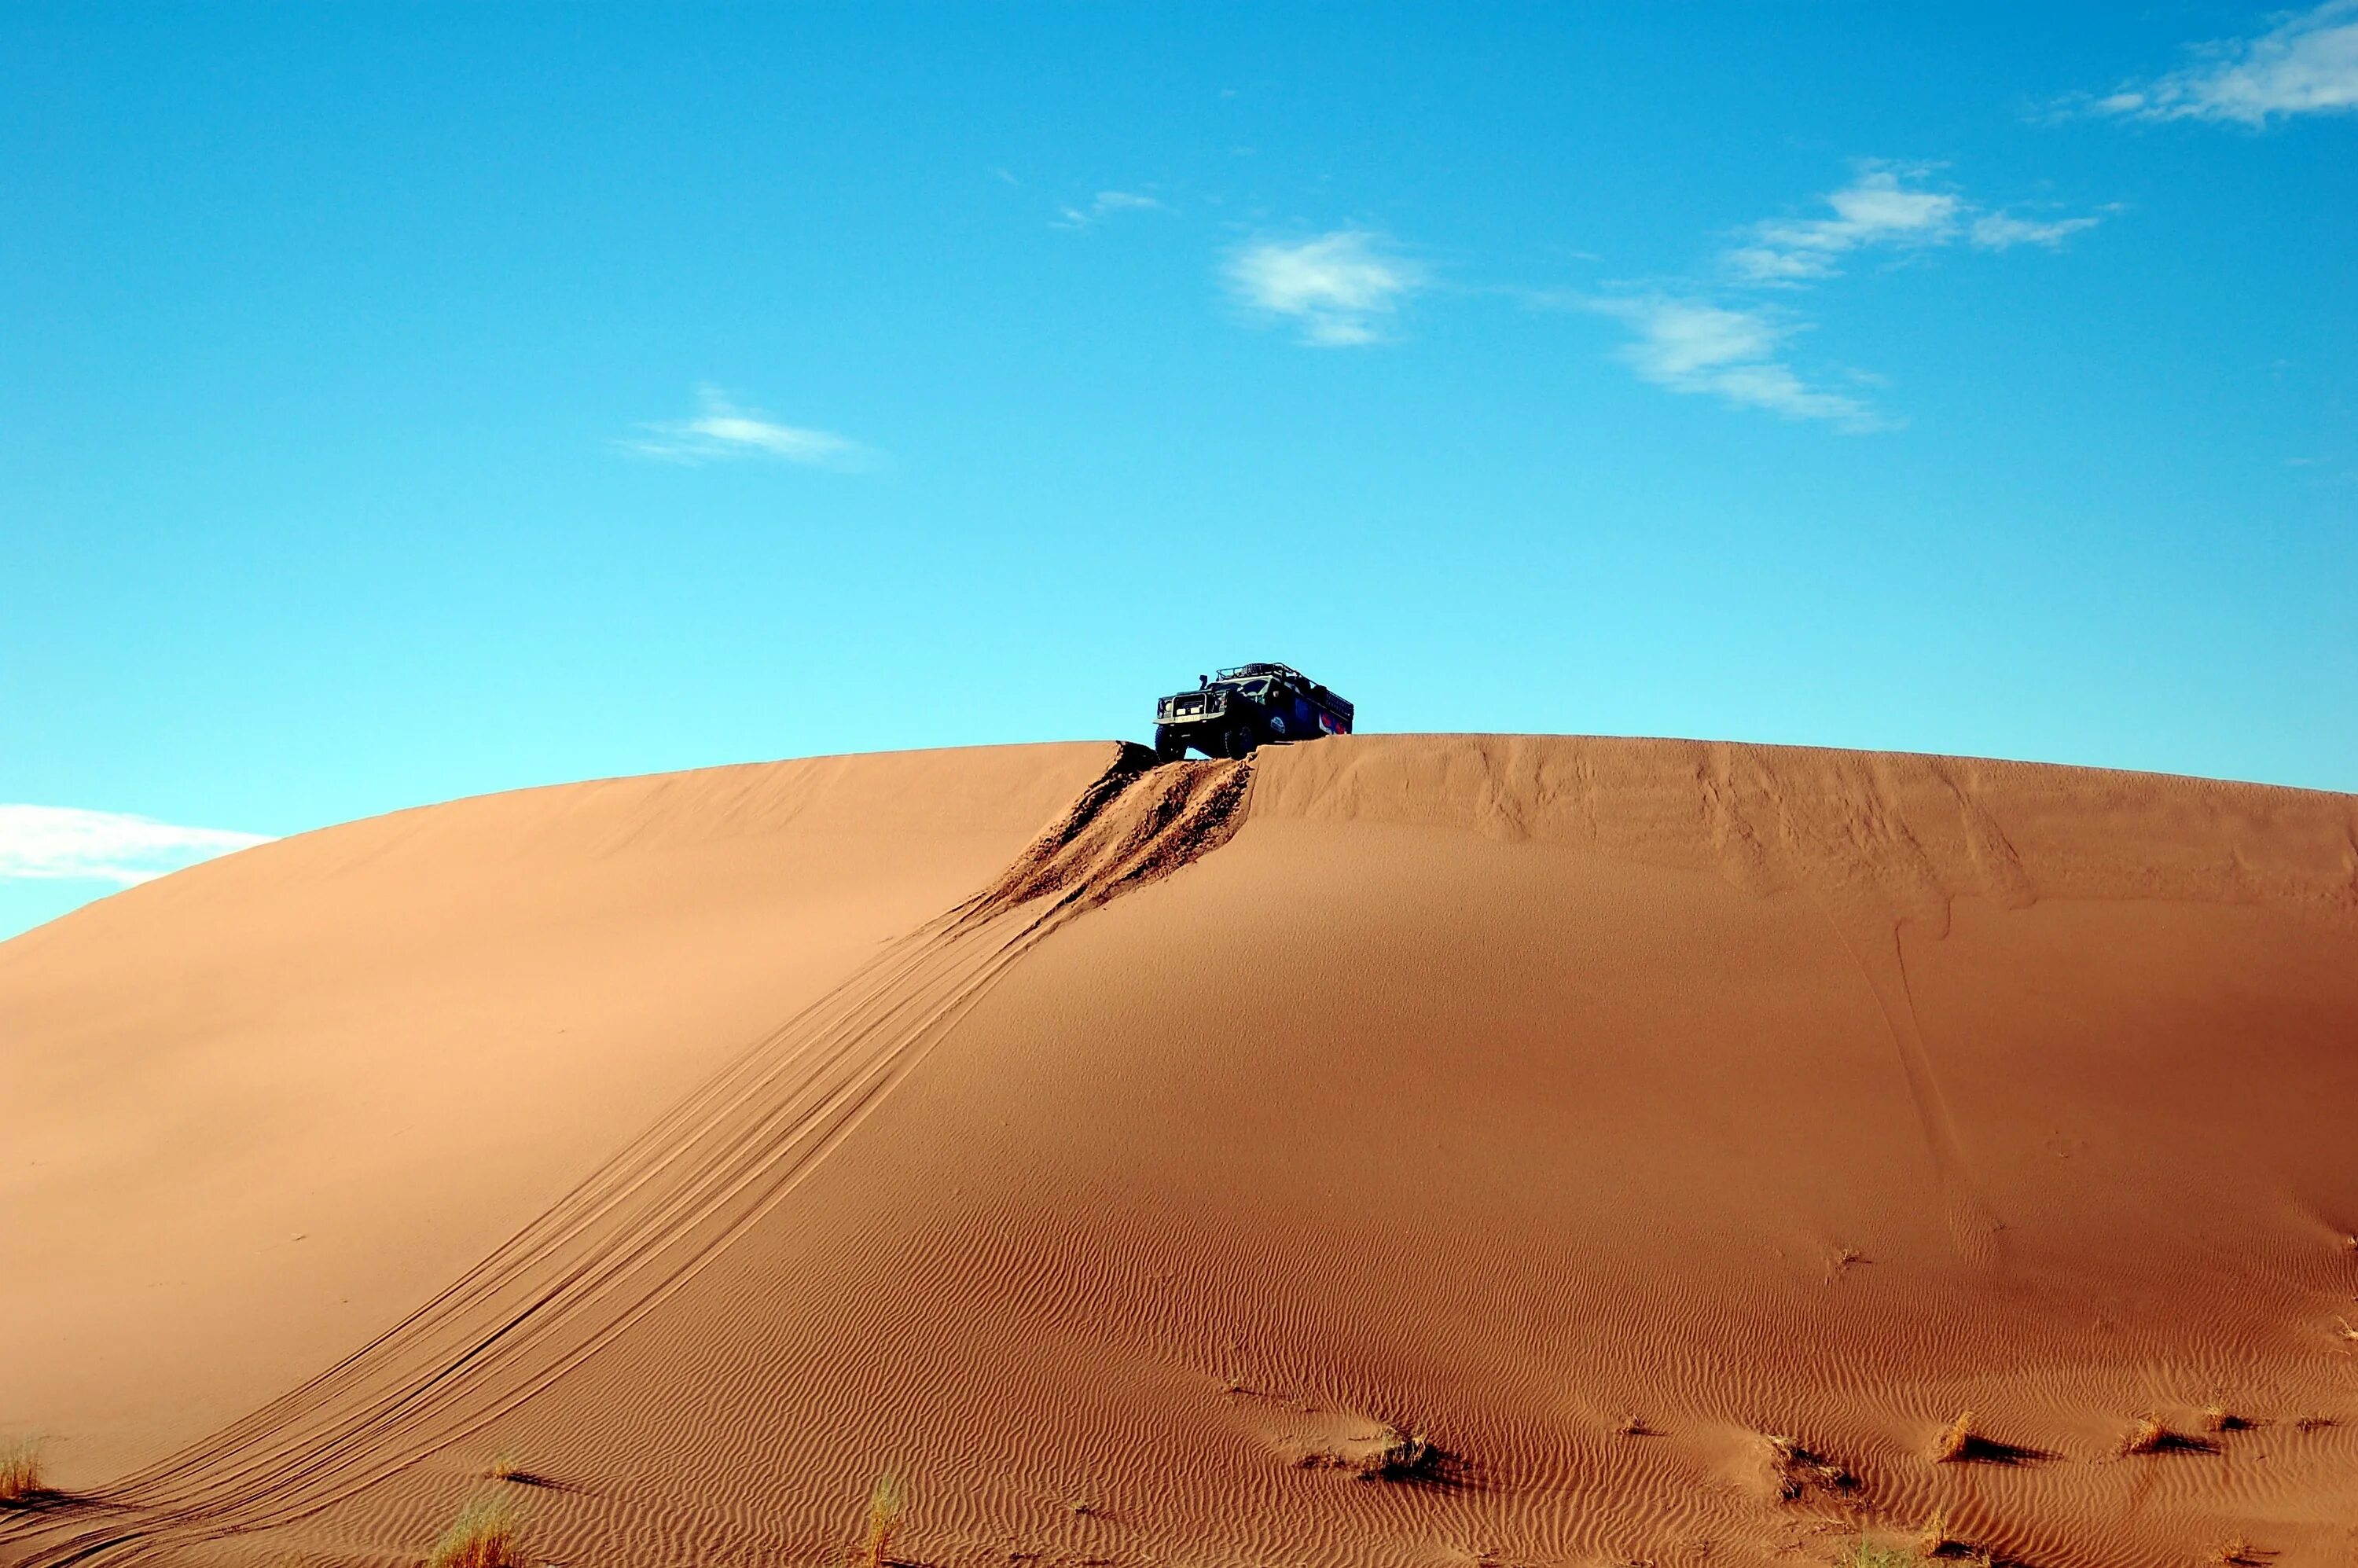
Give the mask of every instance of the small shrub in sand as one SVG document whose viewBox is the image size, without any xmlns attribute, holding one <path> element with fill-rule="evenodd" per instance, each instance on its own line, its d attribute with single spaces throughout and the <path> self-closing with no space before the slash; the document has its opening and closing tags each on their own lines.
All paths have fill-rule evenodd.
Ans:
<svg viewBox="0 0 2358 1568">
<path fill-rule="evenodd" d="M 1965 1409 L 1943 1431 L 1937 1439 L 1931 1457 L 1933 1463 L 1953 1463 L 1963 1460 L 1973 1446 L 1975 1435 L 1973 1428 L 1974 1411 Z"/>
<path fill-rule="evenodd" d="M 2223 1405 L 2213 1404 L 2202 1411 L 2205 1431 L 2216 1434 L 2248 1430 L 2255 1424 L 2253 1420 L 2234 1411 Z"/>
<path fill-rule="evenodd" d="M 1920 1559 L 1916 1552 L 1902 1545 L 1870 1541 L 1863 1536 L 1847 1547 L 1836 1561 L 1836 1568 L 1918 1568 Z"/>
<path fill-rule="evenodd" d="M 2057 1457 L 2051 1453 L 1993 1438 L 1977 1428 L 1974 1411 L 1963 1411 L 1937 1434 L 1927 1454 L 1932 1464 L 1982 1464 L 2006 1466 L 2042 1463 Z"/>
<path fill-rule="evenodd" d="M 2121 1457 L 2177 1453 L 2210 1454 L 2218 1452 L 2218 1445 L 2207 1439 L 2174 1432 L 2158 1416 L 2148 1415 L 2139 1419 L 2134 1427 L 2121 1441 L 2116 1451 Z"/>
<path fill-rule="evenodd" d="M 489 1493 L 478 1496 L 466 1504 L 435 1544 L 427 1559 L 428 1568 L 527 1568 L 521 1543 L 521 1519 L 513 1504 L 502 1495 Z"/>
<path fill-rule="evenodd" d="M 1435 1473 L 1444 1455 L 1423 1433 L 1386 1425 L 1374 1450 L 1359 1458 L 1353 1468 L 1362 1479 L 1400 1480 L 1429 1476 Z"/>
<path fill-rule="evenodd" d="M 27 1437 L 0 1444 L 0 1507 L 16 1506 L 34 1501 L 44 1490 L 39 1475 L 39 1438 Z"/>
<path fill-rule="evenodd" d="M 1920 1529 L 1916 1544 L 1917 1555 L 1922 1559 L 1963 1562 L 1979 1568 L 1996 1568 L 1996 1560 L 1992 1552 L 1963 1539 L 1949 1523 L 1945 1509 L 1937 1509 Z"/>
<path fill-rule="evenodd" d="M 1355 1444 L 1313 1449 L 1299 1455 L 1294 1462 L 1301 1468 L 1339 1470 L 1363 1481 L 1443 1482 L 1449 1480 L 1452 1456 L 1421 1432 L 1388 1423 L 1379 1427 L 1374 1434 Z"/>
<path fill-rule="evenodd" d="M 1812 1487 L 1838 1494 L 1856 1488 L 1858 1479 L 1848 1471 L 1789 1437 L 1769 1434 L 1762 1439 L 1767 1446 L 1770 1477 L 1781 1501 L 1798 1501 Z"/>
<path fill-rule="evenodd" d="M 2223 1568 L 2259 1568 L 2267 1558 L 2242 1537 L 2230 1540 L 2214 1548 L 2209 1555 L 2208 1561 Z"/>
<path fill-rule="evenodd" d="M 864 1536 L 849 1559 L 853 1568 L 887 1568 L 890 1546 L 905 1515 L 905 1499 L 899 1479 L 888 1472 L 880 1477 L 871 1491 L 868 1508 Z"/>
</svg>

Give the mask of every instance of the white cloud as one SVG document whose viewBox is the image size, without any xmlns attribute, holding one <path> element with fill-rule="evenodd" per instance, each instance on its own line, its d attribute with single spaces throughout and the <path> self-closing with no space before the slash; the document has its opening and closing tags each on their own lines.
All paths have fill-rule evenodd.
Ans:
<svg viewBox="0 0 2358 1568">
<path fill-rule="evenodd" d="M 1347 228 L 1300 242 L 1258 241 L 1230 254 L 1225 268 L 1228 284 L 1238 299 L 1257 311 L 1299 322 L 1305 341 L 1317 346 L 1357 346 L 1380 341 L 1379 323 L 1395 313 L 1401 302 L 1425 285 L 1425 273 L 1419 265 L 1391 253 L 1379 235 Z"/>
<path fill-rule="evenodd" d="M 1725 253 L 1724 262 L 1742 283 L 1794 288 L 1836 276 L 1839 257 L 1865 248 L 1930 248 L 1948 245 L 1962 237 L 1979 249 L 2002 250 L 2024 243 L 2053 247 L 2072 234 L 2097 226 L 2096 215 L 2042 220 L 1982 209 L 1960 195 L 1922 188 L 1925 169 L 1869 162 L 1851 184 L 1825 197 L 1833 217 L 1810 220 L 1773 220 L 1751 226 L 1742 243 Z"/>
<path fill-rule="evenodd" d="M 649 435 L 622 443 L 626 449 L 649 456 L 690 464 L 731 458 L 762 458 L 843 470 L 867 467 L 876 454 L 860 443 L 834 432 L 773 423 L 758 411 L 737 407 L 716 387 L 705 384 L 698 389 L 699 413 L 687 420 L 653 423 L 642 427 Z"/>
<path fill-rule="evenodd" d="M 1909 178 L 1921 178 L 1923 171 L 1866 164 L 1852 183 L 1824 198 L 1835 215 L 1815 220 L 1772 220 L 1753 226 L 1746 243 L 1727 252 L 1726 262 L 1742 278 L 1758 283 L 1793 284 L 1834 275 L 1837 257 L 1867 246 L 1920 246 L 1944 243 L 1953 236 L 1963 203 L 1955 195 L 1909 186 Z"/>
<path fill-rule="evenodd" d="M 97 880 L 130 886 L 222 854 L 272 841 L 266 836 L 228 830 L 175 826 L 141 816 L 76 808 L 0 803 L 0 880 Z"/>
<path fill-rule="evenodd" d="M 1715 395 L 1735 406 L 1764 409 L 1790 418 L 1830 421 L 1852 431 L 1887 428 L 1887 423 L 1859 399 L 1809 385 L 1779 354 L 1782 343 L 1793 330 L 1756 311 L 1731 309 L 1699 299 L 1657 297 L 1592 300 L 1590 308 L 1625 321 L 1637 336 L 1617 353 L 1643 380 L 1676 392 Z"/>
<path fill-rule="evenodd" d="M 1971 243 L 1979 249 L 2004 250 L 2021 243 L 2055 246 L 2069 235 L 2095 226 L 2100 219 L 2087 216 L 2049 221 L 2023 219 L 2003 211 L 1984 213 L 1974 220 L 1970 232 Z"/>
<path fill-rule="evenodd" d="M 2264 126 L 2273 116 L 2358 111 L 2358 0 L 2330 0 L 2254 38 L 2204 46 L 2204 61 L 2147 83 L 2130 84 L 2093 103 L 2096 112 L 2152 120 L 2197 119 Z"/>
<path fill-rule="evenodd" d="M 1839 276 L 1844 258 L 1869 249 L 1931 249 L 1963 242 L 1990 252 L 2030 244 L 2051 248 L 2101 222 L 2097 216 L 2032 218 L 1980 207 L 1958 192 L 1931 188 L 1928 166 L 1864 159 L 1849 183 L 1823 197 L 1830 217 L 1773 219 L 1747 226 L 1720 256 L 1721 279 L 1748 289 L 1802 290 Z M 1676 392 L 1714 395 L 1736 406 L 1768 410 L 1790 418 L 1828 421 L 1852 432 L 1892 428 L 1895 423 L 1857 396 L 1813 384 L 1787 362 L 1786 341 L 1810 324 L 1791 315 L 1729 305 L 1682 289 L 1579 302 L 1628 324 L 1635 337 L 1617 352 L 1643 380 Z M 1846 380 L 1863 385 L 1880 384 L 1880 377 L 1849 370 Z"/>
<path fill-rule="evenodd" d="M 1058 219 L 1052 221 L 1052 227 L 1074 229 L 1087 228 L 1115 213 L 1130 211 L 1166 211 L 1164 203 L 1152 196 L 1119 190 L 1104 190 L 1097 193 L 1087 208 L 1063 207 Z"/>
</svg>

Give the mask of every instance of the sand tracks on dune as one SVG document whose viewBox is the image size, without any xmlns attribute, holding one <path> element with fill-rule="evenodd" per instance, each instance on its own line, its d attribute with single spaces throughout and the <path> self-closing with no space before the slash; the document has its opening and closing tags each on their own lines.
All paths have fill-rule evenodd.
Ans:
<svg viewBox="0 0 2358 1568">
<path fill-rule="evenodd" d="M 1227 841 L 1240 825 L 1251 775 L 1251 762 L 1181 762 L 1157 768 L 1146 749 L 1126 744 L 1113 767 L 1077 799 L 1067 814 L 1026 849 L 998 880 L 946 917 L 946 929 L 960 933 L 1004 914 L 1048 900 L 1032 918 L 1044 928 L 1095 908 L 1137 887 L 1160 880 Z"/>
<path fill-rule="evenodd" d="M 31 1568 L 164 1560 L 200 1542 L 286 1524 L 350 1498 L 515 1410 L 644 1316 L 783 1199 L 1022 955 L 1068 921 L 1174 872 L 1227 840 L 1241 824 L 1251 775 L 1249 761 L 1155 765 L 1143 749 L 1125 746 L 1104 773 L 990 886 L 880 955 L 842 987 L 748 1049 L 477 1267 L 352 1356 L 207 1440 L 74 1506 L 0 1519 L 0 1560 Z"/>
</svg>

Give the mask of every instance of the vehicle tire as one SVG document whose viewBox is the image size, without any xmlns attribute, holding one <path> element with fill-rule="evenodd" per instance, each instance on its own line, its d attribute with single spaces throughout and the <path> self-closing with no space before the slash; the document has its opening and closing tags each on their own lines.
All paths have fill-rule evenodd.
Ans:
<svg viewBox="0 0 2358 1568">
<path fill-rule="evenodd" d="M 1228 731 L 1225 751 L 1230 759 L 1241 759 L 1251 755 L 1255 743 L 1251 731 L 1244 727 Z"/>
<path fill-rule="evenodd" d="M 1157 726 L 1154 736 L 1154 750 L 1158 762 L 1169 762 L 1184 759 L 1188 748 L 1186 740 L 1168 727 Z"/>
</svg>

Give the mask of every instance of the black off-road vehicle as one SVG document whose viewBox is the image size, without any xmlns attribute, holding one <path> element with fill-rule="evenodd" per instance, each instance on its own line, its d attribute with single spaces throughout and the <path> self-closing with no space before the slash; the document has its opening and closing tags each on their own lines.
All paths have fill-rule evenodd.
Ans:
<svg viewBox="0 0 2358 1568">
<path fill-rule="evenodd" d="M 1256 663 L 1219 671 L 1215 677 L 1199 677 L 1199 687 L 1159 699 L 1156 717 L 1155 751 L 1160 761 L 1182 759 L 1191 748 L 1215 758 L 1247 756 L 1258 745 L 1311 740 L 1323 735 L 1352 732 L 1354 705 L 1285 664 Z"/>
</svg>

